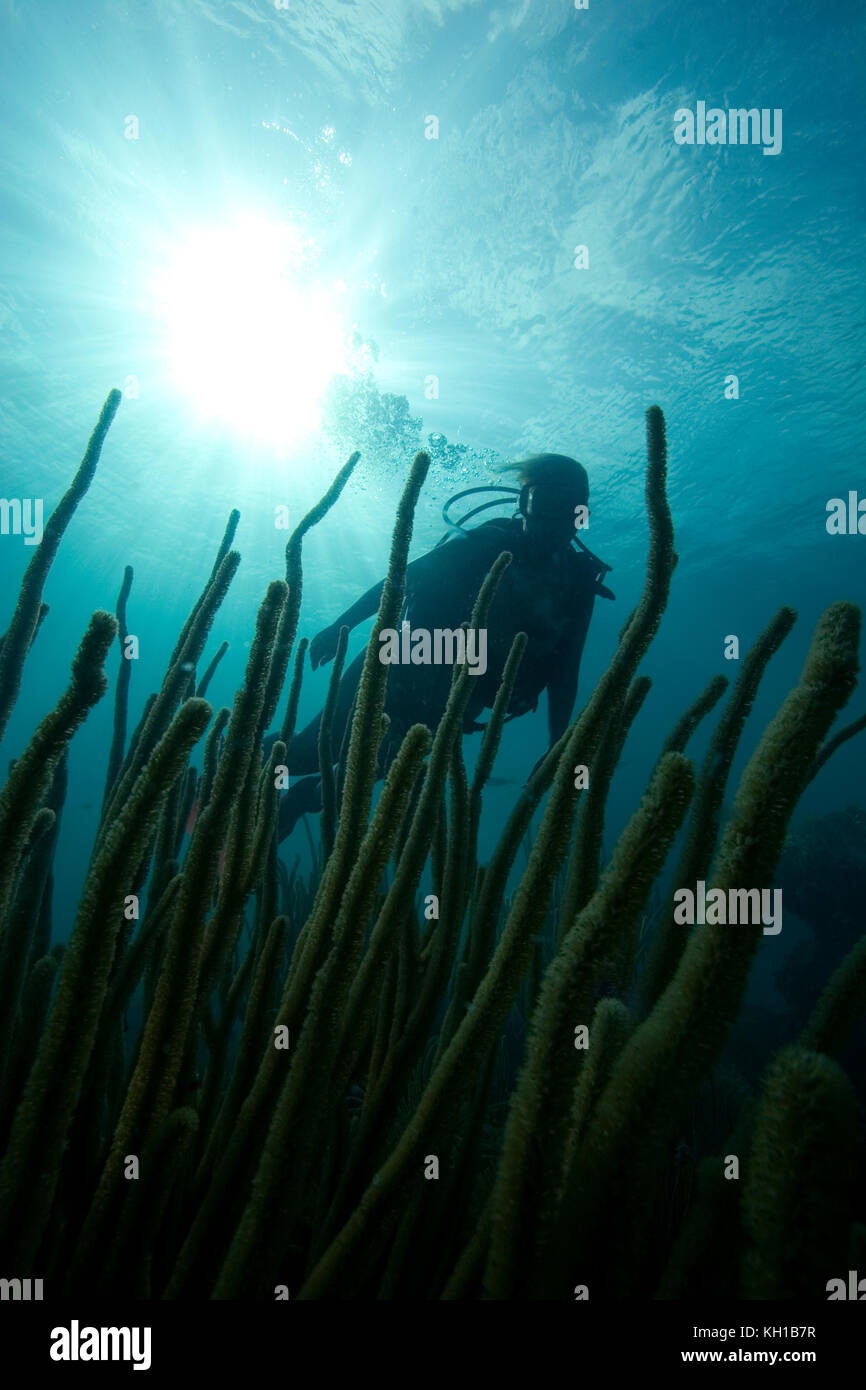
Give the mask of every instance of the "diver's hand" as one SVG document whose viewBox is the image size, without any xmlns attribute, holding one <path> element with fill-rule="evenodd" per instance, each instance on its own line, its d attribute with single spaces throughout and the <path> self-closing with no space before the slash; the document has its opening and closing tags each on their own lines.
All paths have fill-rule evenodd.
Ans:
<svg viewBox="0 0 866 1390">
<path fill-rule="evenodd" d="M 336 624 L 332 624 L 316 635 L 310 644 L 309 653 L 312 668 L 315 669 L 333 660 L 336 653 L 339 638 L 340 626 Z"/>
</svg>

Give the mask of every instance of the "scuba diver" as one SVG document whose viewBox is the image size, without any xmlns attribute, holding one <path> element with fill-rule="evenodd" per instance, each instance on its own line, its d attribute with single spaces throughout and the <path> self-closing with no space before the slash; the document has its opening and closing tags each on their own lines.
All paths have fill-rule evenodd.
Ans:
<svg viewBox="0 0 866 1390">
<path fill-rule="evenodd" d="M 535 709 L 542 691 L 547 692 L 549 746 L 554 745 L 571 721 L 576 697 L 579 666 L 596 596 L 615 597 L 601 582 L 609 568 L 578 539 L 577 530 L 588 516 L 589 479 L 580 462 L 559 454 L 539 454 L 507 467 L 516 473 L 520 487 L 500 485 L 468 489 L 451 498 L 442 511 L 450 532 L 435 548 L 408 564 L 402 620 L 414 631 L 454 630 L 469 621 L 479 589 L 490 568 L 504 550 L 513 555 L 492 601 L 487 621 L 485 662 L 476 666 L 462 732 L 483 730 L 477 716 L 492 707 L 515 634 L 525 632 L 528 639 L 505 717 L 511 720 Z M 450 664 L 392 664 L 386 689 L 385 707 L 390 723 L 379 752 L 378 777 L 384 776 L 408 728 L 420 722 L 435 730 L 447 702 L 452 676 Z M 291 778 L 300 777 L 280 799 L 278 840 L 284 840 L 302 814 L 321 810 L 318 747 L 321 712 L 292 739 L 286 760 Z M 341 626 L 353 627 L 377 613 L 385 580 L 372 587 L 310 643 L 309 656 L 314 669 L 334 659 Z M 333 726 L 333 747 L 338 750 L 347 737 L 365 655 L 363 650 L 346 669 L 339 683 Z M 495 518 L 468 530 L 464 524 L 474 515 L 511 499 L 517 497 L 519 510 L 510 518 Z M 471 494 L 494 491 L 508 494 L 474 507 L 458 521 L 451 521 L 448 508 Z"/>
</svg>

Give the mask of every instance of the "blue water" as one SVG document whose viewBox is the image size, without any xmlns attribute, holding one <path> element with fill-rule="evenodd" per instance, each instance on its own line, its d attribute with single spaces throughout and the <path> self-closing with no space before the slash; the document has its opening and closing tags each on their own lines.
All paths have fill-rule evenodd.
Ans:
<svg viewBox="0 0 866 1390">
<path fill-rule="evenodd" d="M 635 805 L 664 734 L 715 672 L 738 673 L 722 652 L 729 633 L 746 649 L 782 603 L 797 608 L 800 619 L 763 683 L 734 773 L 797 676 L 818 614 L 834 598 L 866 599 L 866 536 L 827 535 L 827 500 L 866 488 L 863 464 L 863 117 L 865 10 L 848 3 L 619 4 L 513 3 L 266 3 L 262 0 L 164 0 L 151 4 L 6 0 L 0 5 L 1 495 L 44 498 L 46 516 L 68 484 L 109 387 L 126 389 L 95 480 L 70 527 L 45 589 L 52 610 L 38 638 L 3 752 L 14 757 L 59 694 L 91 610 L 113 607 L 125 564 L 136 568 L 128 622 L 142 644 L 131 693 L 133 719 L 161 677 L 178 630 L 207 575 L 230 508 L 240 507 L 241 570 L 218 617 L 206 660 L 224 637 L 232 646 L 209 692 L 215 706 L 232 703 L 265 584 L 282 573 L 286 533 L 273 526 L 276 505 L 298 520 L 355 445 L 363 461 L 337 507 L 307 541 L 302 631 L 311 637 L 383 574 L 398 489 L 413 451 L 438 435 L 466 449 L 434 463 L 418 512 L 413 556 L 441 537 L 440 505 L 454 490 L 489 480 L 485 464 L 547 450 L 575 455 L 590 470 L 592 517 L 586 541 L 611 564 L 616 603 L 598 602 L 583 660 L 580 701 L 605 667 L 642 585 L 647 531 L 643 502 L 644 410 L 655 401 L 665 409 L 679 565 L 665 621 L 643 667 L 655 683 L 613 785 L 608 840 Z M 190 360 L 179 361 L 156 285 L 195 229 L 219 235 L 247 219 L 294 230 L 304 244 L 298 292 L 321 297 L 359 348 L 338 366 L 349 389 L 405 398 L 410 425 L 384 439 L 335 411 L 332 393 L 273 412 L 304 356 L 305 331 L 289 319 L 264 370 L 262 394 L 233 400 L 232 378 L 205 407 L 189 388 Z M 75 739 L 56 884 L 58 927 L 72 919 L 101 797 L 111 713 L 109 695 Z M 783 149 L 675 144 L 674 112 L 697 105 L 782 110 Z M 481 844 L 485 853 L 546 738 L 544 709 L 508 727 L 495 772 L 514 784 L 489 791 Z M 213 266 L 201 311 L 219 359 L 239 351 L 231 326 L 256 247 Z M 866 743 L 853 741 L 809 789 L 797 815 L 815 815 L 863 800 Z M 3 627 L 31 550 L 13 535 L 0 537 Z M 327 670 L 306 680 L 300 718 L 311 717 L 324 695 Z M 272 291 L 254 279 L 247 325 L 267 316 Z M 739 400 L 724 399 L 728 375 L 739 377 Z M 297 433 L 301 404 L 320 419 Z M 588 247 L 588 268 L 574 268 L 576 246 Z"/>
</svg>

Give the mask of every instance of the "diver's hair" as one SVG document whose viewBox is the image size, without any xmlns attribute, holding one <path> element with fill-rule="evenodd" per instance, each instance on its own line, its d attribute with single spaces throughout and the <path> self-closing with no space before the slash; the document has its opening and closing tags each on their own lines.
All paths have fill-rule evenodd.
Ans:
<svg viewBox="0 0 866 1390">
<path fill-rule="evenodd" d="M 521 487 L 549 484 L 571 490 L 585 502 L 589 499 L 589 479 L 585 468 L 576 460 L 567 456 L 550 453 L 539 453 L 513 463 L 501 465 L 497 471 L 501 473 L 515 472 Z"/>
</svg>

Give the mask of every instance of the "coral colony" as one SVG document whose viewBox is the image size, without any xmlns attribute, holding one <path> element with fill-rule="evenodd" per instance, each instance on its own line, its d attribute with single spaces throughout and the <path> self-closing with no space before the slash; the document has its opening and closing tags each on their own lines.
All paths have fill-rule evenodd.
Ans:
<svg viewBox="0 0 866 1390">
<path fill-rule="evenodd" d="M 114 616 L 98 610 L 86 626 L 65 692 L 12 765 L 0 801 L 0 1083 L 2 1272 L 63 1294 L 179 1299 L 558 1299 L 701 1296 L 826 1298 L 827 1280 L 866 1266 L 853 1195 L 861 1145 L 854 1089 L 839 1063 L 866 996 L 866 936 L 856 942 L 755 1087 L 728 1088 L 723 1122 L 703 1125 L 689 1184 L 673 1184 L 682 1144 L 739 1013 L 757 944 L 783 920 L 773 878 L 791 816 L 804 787 L 864 719 L 830 733 L 856 685 L 860 610 L 834 602 L 819 620 L 801 676 L 759 739 L 728 812 L 722 812 L 729 772 L 761 678 L 796 617 L 783 607 L 748 653 L 732 690 L 717 674 L 671 728 L 644 793 L 606 863 L 601 848 L 608 786 L 650 682 L 639 670 L 665 608 L 676 559 L 667 500 L 665 422 L 656 405 L 647 412 L 649 550 L 644 591 L 593 694 L 519 794 L 488 862 L 477 862 L 479 815 L 525 640 L 516 638 L 471 781 L 461 753 L 462 716 L 473 687 L 471 665 L 455 661 L 448 704 L 438 728 L 411 727 L 372 810 L 389 662 L 380 658 L 381 639 L 397 641 L 414 510 L 431 460 L 417 453 L 398 508 L 386 583 L 367 652 L 348 747 L 338 761 L 323 738 L 323 849 L 307 883 L 277 856 L 278 793 L 294 728 L 307 641 L 298 641 L 303 537 L 337 501 L 359 457 L 355 453 L 287 542 L 285 577 L 268 585 L 233 708 L 214 711 L 204 697 L 225 642 L 203 667 L 222 601 L 239 565 L 232 513 L 210 575 L 179 636 L 166 674 L 131 735 L 126 729 L 130 662 L 120 660 L 102 815 L 73 929 L 65 944 L 52 938 L 52 864 L 63 809 L 68 743 L 108 687 L 103 665 L 115 641 L 125 655 L 133 572 L 126 570 Z M 109 395 L 76 477 L 43 528 L 0 651 L 0 734 L 18 695 L 24 663 L 47 614 L 42 591 L 69 519 L 84 500 L 121 395 Z M 480 591 L 468 630 L 478 633 L 510 556 L 499 557 Z M 697 769 L 684 750 L 725 695 L 709 750 Z M 534 810 L 544 809 L 521 875 L 516 868 Z M 671 888 L 659 882 L 681 829 Z M 280 737 L 263 759 L 262 736 L 275 725 Z"/>
</svg>

